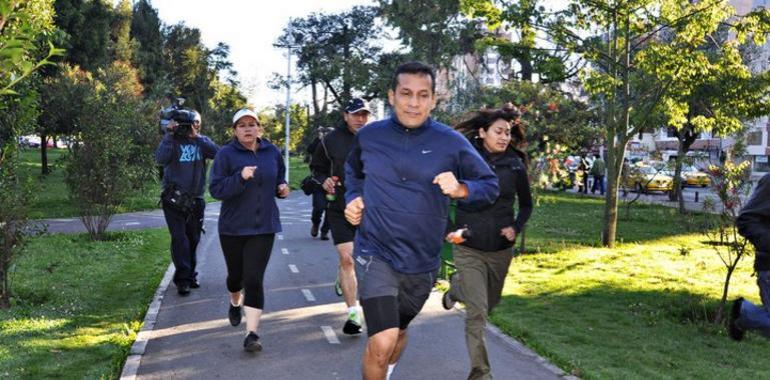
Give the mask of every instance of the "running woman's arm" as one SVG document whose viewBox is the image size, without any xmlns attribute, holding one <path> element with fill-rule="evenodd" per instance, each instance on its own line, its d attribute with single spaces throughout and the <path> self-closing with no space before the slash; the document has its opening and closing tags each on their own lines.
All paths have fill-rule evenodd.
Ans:
<svg viewBox="0 0 770 380">
<path fill-rule="evenodd" d="M 211 171 L 211 177 L 209 189 L 210 194 L 215 198 L 220 200 L 224 200 L 232 198 L 240 194 L 244 191 L 246 182 L 241 174 L 242 170 L 235 170 L 238 168 L 231 168 L 228 161 L 227 157 L 220 151 L 215 158 Z"/>
<path fill-rule="evenodd" d="M 514 222 L 513 227 L 517 234 L 521 231 L 532 214 L 533 206 L 532 196 L 528 176 L 526 170 L 516 170 L 516 189 L 518 201 L 518 212 Z"/>
</svg>

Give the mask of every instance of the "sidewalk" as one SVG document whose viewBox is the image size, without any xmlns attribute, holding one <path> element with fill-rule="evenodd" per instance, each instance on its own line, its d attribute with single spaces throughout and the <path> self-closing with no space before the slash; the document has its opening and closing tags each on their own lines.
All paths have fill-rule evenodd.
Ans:
<svg viewBox="0 0 770 380">
<path fill-rule="evenodd" d="M 225 288 L 226 273 L 216 230 L 217 205 L 207 206 L 206 225 L 208 232 L 200 243 L 198 272 L 202 286 L 187 297 L 179 297 L 173 285 L 169 286 L 170 270 L 161 284 L 123 372 L 122 379 L 201 378 L 318 379 L 357 379 L 361 377 L 360 360 L 366 340 L 366 335 L 350 337 L 341 333 L 346 308 L 340 297 L 334 295 L 333 286 L 337 264 L 337 255 L 330 241 L 313 240 L 309 235 L 310 202 L 308 198 L 295 191 L 289 200 L 279 202 L 284 230 L 277 236 L 265 279 L 266 305 L 259 331 L 265 350 L 255 355 L 242 351 L 244 326 L 231 327 L 227 319 L 227 292 Z M 440 293 L 436 292 L 430 298 L 423 311 L 409 328 L 409 345 L 391 379 L 457 379 L 466 377 L 469 364 L 465 347 L 463 314 L 458 311 L 445 311 L 440 305 Z M 488 345 L 491 364 L 495 379 L 549 379 L 572 378 L 519 343 L 490 327 L 488 331 Z"/>
</svg>

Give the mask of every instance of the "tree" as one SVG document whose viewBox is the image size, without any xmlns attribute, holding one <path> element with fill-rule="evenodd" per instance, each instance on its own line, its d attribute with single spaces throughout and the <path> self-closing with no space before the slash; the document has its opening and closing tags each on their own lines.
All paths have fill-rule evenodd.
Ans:
<svg viewBox="0 0 770 380">
<path fill-rule="evenodd" d="M 582 73 L 583 85 L 600 106 L 604 114 L 608 190 L 606 196 L 602 238 L 603 244 L 610 247 L 614 246 L 617 227 L 618 186 L 626 145 L 632 136 L 656 127 L 654 111 L 679 89 L 678 85 L 699 71 L 703 64 L 698 58 L 676 51 L 665 53 L 668 42 L 662 38 L 665 33 L 676 32 L 676 37 L 690 46 L 700 46 L 733 12 L 726 0 L 683 2 L 676 0 L 573 0 L 566 11 L 559 13 L 549 25 L 547 31 L 559 46 L 565 46 L 591 64 Z M 731 28 L 743 36 L 756 31 L 755 38 L 762 39 L 765 27 L 758 15 L 764 15 L 767 11 L 761 10 L 737 20 Z M 639 69 L 646 65 L 654 69 L 652 77 Z M 657 65 L 647 64 L 654 57 L 660 60 Z M 651 54 L 658 51 L 662 54 Z"/>
<path fill-rule="evenodd" d="M 123 62 L 114 62 L 109 68 L 98 71 L 94 78 L 83 74 L 88 80 L 88 93 L 84 100 L 83 114 L 79 117 L 81 122 L 79 136 L 67 158 L 65 178 L 71 201 L 78 206 L 81 219 L 93 239 L 100 239 L 117 209 L 137 184 L 143 184 L 152 175 L 154 166 L 151 162 L 153 145 L 141 140 L 155 135 L 155 124 L 137 110 L 143 110 L 141 95 L 142 90 L 136 70 Z"/>
<path fill-rule="evenodd" d="M 92 71 L 107 66 L 111 60 L 109 48 L 113 13 L 111 4 L 104 0 L 55 0 L 54 5 L 55 11 L 54 22 L 61 31 L 59 43 L 67 50 L 65 61 L 78 66 L 88 71 Z"/>
<path fill-rule="evenodd" d="M 452 0 L 379 0 L 379 10 L 388 25 L 396 29 L 399 38 L 410 51 L 406 54 L 410 59 L 424 62 L 438 68 L 446 68 L 450 66 L 454 56 L 475 52 L 474 44 L 480 36 L 477 23 L 462 16 L 460 8 L 462 1 Z"/>
<path fill-rule="evenodd" d="M 371 99 L 384 94 L 380 88 L 370 85 L 377 82 L 377 64 L 381 48 L 375 45 L 375 37 L 379 35 L 380 30 L 376 23 L 377 9 L 372 7 L 357 6 L 348 11 L 335 14 L 322 14 L 314 13 L 304 18 L 292 19 L 278 39 L 278 45 L 297 47 L 291 51 L 296 55 L 298 72 L 296 81 L 303 86 L 309 86 L 311 90 L 314 128 L 329 122 L 324 117 L 336 107 L 341 109 L 354 93 L 360 93 L 365 99 Z M 286 86 L 285 78 L 278 77 L 278 84 Z"/>
<path fill-rule="evenodd" d="M 10 308 L 10 292 L 9 274 L 14 256 L 23 246 L 25 237 L 30 231 L 27 225 L 27 206 L 30 195 L 29 186 L 23 182 L 18 174 L 19 165 L 17 136 L 20 128 L 34 120 L 36 108 L 36 94 L 32 88 L 26 87 L 23 95 L 13 90 L 26 85 L 22 81 L 30 76 L 35 70 L 48 63 L 50 58 L 62 52 L 49 43 L 47 56 L 42 59 L 36 57 L 37 39 L 52 30 L 52 2 L 48 0 L 34 0 L 24 1 L 0 0 L 0 115 L 0 185 L 0 308 Z"/>
<path fill-rule="evenodd" d="M 130 0 L 120 0 L 116 6 L 114 12 L 114 16 L 112 21 L 110 37 L 110 50 L 112 60 L 115 60 L 128 62 L 132 60 L 138 45 L 137 41 L 131 38 L 132 14 L 132 8 Z"/>
<path fill-rule="evenodd" d="M 163 42 L 162 25 L 157 10 L 152 7 L 148 0 L 138 0 L 134 6 L 131 19 L 130 38 L 138 43 L 132 62 L 139 70 L 142 84 L 146 90 L 158 97 L 164 96 L 166 91 L 162 89 L 156 89 L 168 74 L 168 67 L 163 55 Z"/>
<path fill-rule="evenodd" d="M 546 23 L 549 14 L 539 0 L 520 0 L 509 2 L 503 2 L 491 0 L 463 0 L 461 4 L 462 12 L 471 18 L 482 18 L 490 29 L 516 32 L 518 38 L 512 39 L 505 34 L 495 33 L 490 33 L 486 35 L 477 42 L 477 46 L 481 51 L 493 46 L 500 54 L 499 61 L 506 62 L 514 60 L 518 63 L 519 69 L 518 73 L 514 72 L 511 79 L 517 78 L 523 81 L 533 81 L 533 74 L 538 74 L 539 81 L 544 83 L 561 82 L 577 74 L 577 70 L 581 67 L 581 60 L 576 60 L 570 64 L 570 51 L 562 46 L 550 44 L 546 46 L 537 43 L 537 33 L 539 28 Z"/>
<path fill-rule="evenodd" d="M 640 67 L 645 74 L 662 76 L 671 83 L 670 88 L 657 105 L 656 112 L 664 116 L 664 120 L 678 140 L 678 152 L 675 163 L 674 188 L 670 195 L 672 200 L 678 200 L 680 214 L 685 212 L 680 175 L 683 162 L 692 145 L 702 132 L 708 132 L 720 136 L 726 136 L 744 128 L 742 120 L 767 114 L 770 110 L 770 105 L 765 95 L 770 86 L 770 73 L 752 75 L 740 51 L 747 48 L 747 42 L 730 38 L 724 26 L 700 40 L 680 39 L 676 30 L 661 39 L 669 42 L 643 52 L 645 56 Z M 686 65 L 694 69 L 679 73 L 677 77 L 668 78 L 674 71 L 659 71 L 659 65 Z M 728 11 L 721 23 L 728 24 L 733 13 Z"/>
</svg>

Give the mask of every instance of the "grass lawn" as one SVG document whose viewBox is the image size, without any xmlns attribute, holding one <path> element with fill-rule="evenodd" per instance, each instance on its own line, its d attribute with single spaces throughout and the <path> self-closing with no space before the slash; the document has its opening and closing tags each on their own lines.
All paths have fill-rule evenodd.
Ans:
<svg viewBox="0 0 770 380">
<path fill-rule="evenodd" d="M 747 339 L 739 344 L 728 339 L 725 327 L 706 322 L 712 317 L 721 294 L 725 270 L 717 255 L 704 242 L 705 238 L 696 232 L 697 219 L 679 217 L 672 208 L 644 205 L 635 205 L 630 220 L 620 220 L 618 237 L 624 241 L 614 250 L 600 248 L 598 232 L 601 228 L 602 200 L 561 194 L 542 195 L 527 230 L 528 253 L 513 259 L 501 302 L 490 319 L 506 333 L 519 339 L 567 371 L 584 378 L 637 379 L 662 378 L 765 378 L 770 371 L 770 362 L 766 360 L 770 347 L 770 342 L 755 334 L 747 334 Z M 740 295 L 758 303 L 757 288 L 752 273 L 752 257 L 748 257 L 737 269 L 731 282 L 730 299 Z"/>
<path fill-rule="evenodd" d="M 164 228 L 134 232 L 109 233 L 109 241 L 91 242 L 86 235 L 54 235 L 32 238 L 22 254 L 17 257 L 12 275 L 13 307 L 9 310 L 0 310 L 0 378 L 117 378 L 143 320 L 147 307 L 169 263 L 169 256 L 166 252 L 169 244 L 168 233 Z"/>
<path fill-rule="evenodd" d="M 64 157 L 67 153 L 67 149 L 48 149 L 49 166 L 53 172 L 45 176 L 41 176 L 40 152 L 38 148 L 22 152 L 22 174 L 32 180 L 35 198 L 30 205 L 29 217 L 33 219 L 75 217 L 79 215 L 77 209 L 68 197 L 68 189 L 64 180 Z M 121 213 L 157 209 L 160 190 L 160 184 L 157 180 L 147 184 L 143 190 L 130 196 L 117 212 Z M 292 189 L 299 189 L 300 182 L 309 172 L 307 165 L 303 162 L 301 157 L 291 157 L 290 166 L 290 184 Z M 208 186 L 206 186 L 205 195 L 207 202 L 217 201 L 208 194 Z"/>
</svg>

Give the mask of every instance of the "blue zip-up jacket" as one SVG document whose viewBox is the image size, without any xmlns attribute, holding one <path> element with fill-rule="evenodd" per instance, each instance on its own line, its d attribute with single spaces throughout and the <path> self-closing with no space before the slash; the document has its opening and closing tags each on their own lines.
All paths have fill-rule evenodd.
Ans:
<svg viewBox="0 0 770 380">
<path fill-rule="evenodd" d="M 203 198 L 203 191 L 206 178 L 205 169 L 205 159 L 213 159 L 218 151 L 218 146 L 206 136 L 200 135 L 195 138 L 176 139 L 168 133 L 161 141 L 155 152 L 155 161 L 164 167 L 163 178 L 163 185 L 164 189 L 170 183 L 175 183 L 184 191 L 198 198 Z"/>
<path fill-rule="evenodd" d="M 275 200 L 278 185 L 285 183 L 285 166 L 278 148 L 265 139 L 261 139 L 256 153 L 244 147 L 234 138 L 230 143 L 221 148 L 214 159 L 209 190 L 213 197 L 222 201 L 218 225 L 218 230 L 221 235 L 238 236 L 276 233 L 282 230 L 279 217 L 279 211 Z M 257 166 L 253 178 L 244 181 L 240 173 L 245 166 Z"/>
<path fill-rule="evenodd" d="M 439 186 L 432 183 L 436 175 L 450 170 L 468 189 L 468 196 L 465 202 L 478 205 L 491 204 L 497 199 L 499 193 L 497 178 L 488 165 L 464 136 L 445 125 L 429 119 L 420 127 L 413 129 L 404 128 L 395 117 L 368 124 L 357 133 L 346 163 L 346 203 L 362 195 L 364 204 L 363 218 L 355 238 L 355 256 L 374 255 L 386 262 L 397 272 L 412 274 L 436 271 L 440 263 L 439 256 L 447 226 L 450 199 L 442 193 Z"/>
</svg>

